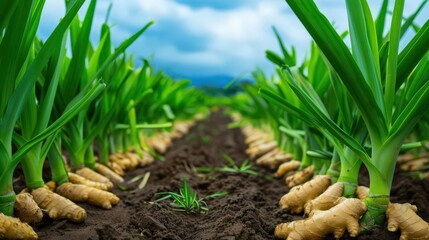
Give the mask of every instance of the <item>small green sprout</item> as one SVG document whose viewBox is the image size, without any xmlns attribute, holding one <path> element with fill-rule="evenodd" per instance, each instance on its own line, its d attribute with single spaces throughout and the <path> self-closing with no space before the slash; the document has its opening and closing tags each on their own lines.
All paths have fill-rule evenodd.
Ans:
<svg viewBox="0 0 429 240">
<path fill-rule="evenodd" d="M 164 192 L 156 193 L 156 195 L 166 195 L 158 199 L 155 202 L 163 201 L 169 199 L 174 199 L 170 204 L 175 211 L 184 211 L 190 213 L 203 213 L 208 211 L 208 204 L 203 200 L 210 198 L 214 198 L 227 195 L 227 192 L 220 192 L 212 194 L 200 199 L 197 199 L 197 193 L 191 190 L 187 183 L 186 178 L 183 178 L 183 187 L 180 188 L 179 194 L 172 192 Z"/>
<path fill-rule="evenodd" d="M 245 173 L 253 175 L 257 175 L 259 174 L 255 171 L 254 171 L 251 169 L 254 165 L 247 160 L 247 159 L 242 163 L 240 167 L 238 167 L 234 160 L 228 155 L 225 153 L 224 152 L 223 156 L 228 162 L 231 165 L 223 165 L 219 170 L 219 171 L 224 172 L 243 173 Z"/>
<path fill-rule="evenodd" d="M 255 171 L 251 169 L 254 165 L 247 160 L 244 161 L 241 165 L 242 166 L 237 166 L 237 165 L 233 159 L 228 155 L 224 153 L 223 156 L 228 163 L 228 165 L 224 164 L 223 164 L 221 168 L 198 167 L 195 168 L 197 172 L 202 173 L 224 172 L 237 173 L 244 173 L 253 175 L 257 175 L 259 174 Z"/>
<path fill-rule="evenodd" d="M 201 141 L 204 143 L 209 143 L 210 142 L 210 138 L 209 137 L 205 135 L 206 136 L 203 136 L 201 137 Z"/>
</svg>

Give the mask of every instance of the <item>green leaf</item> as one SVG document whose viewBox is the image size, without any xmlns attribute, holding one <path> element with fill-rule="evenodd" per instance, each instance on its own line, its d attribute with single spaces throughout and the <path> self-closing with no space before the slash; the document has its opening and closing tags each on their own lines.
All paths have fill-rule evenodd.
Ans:
<svg viewBox="0 0 429 240">
<path fill-rule="evenodd" d="M 75 98 L 76 100 L 73 105 L 68 107 L 66 111 L 54 122 L 48 127 L 36 136 L 30 140 L 19 149 L 13 155 L 13 164 L 16 165 L 26 153 L 32 149 L 37 144 L 58 131 L 60 129 L 77 114 L 102 92 L 105 87 L 104 83 L 97 82 L 97 85 L 91 89 L 87 92 L 82 92 Z"/>
<path fill-rule="evenodd" d="M 386 18 L 388 6 L 388 0 L 383 0 L 383 2 L 381 6 L 380 11 L 377 18 L 375 22 L 376 27 L 376 31 L 377 35 L 378 46 L 382 46 L 383 44 L 383 33 L 384 31 Z"/>
<path fill-rule="evenodd" d="M 381 108 L 374 94 L 368 94 L 373 92 L 364 77 L 361 70 L 352 56 L 348 48 L 323 14 L 317 8 L 313 1 L 286 0 L 289 5 L 306 28 L 339 76 L 341 80 L 346 87 L 350 95 L 356 104 L 368 128 L 372 141 L 376 144 L 381 144 L 382 140 L 387 134 L 387 129 L 383 112 L 385 107 Z"/>
<path fill-rule="evenodd" d="M 30 92 L 38 78 L 39 74 L 51 56 L 59 48 L 55 47 L 62 43 L 62 38 L 69 25 L 73 18 L 77 13 L 83 3 L 83 0 L 77 0 L 75 4 L 57 26 L 54 31 L 40 50 L 33 62 L 30 65 L 26 71 L 12 95 L 8 103 L 6 111 L 0 125 L 0 141 L 5 142 L 11 142 L 13 129 L 16 122 L 22 112 L 22 110 L 28 99 Z"/>
<path fill-rule="evenodd" d="M 429 49 L 429 19 L 416 34 L 412 39 L 401 52 L 398 57 L 397 76 L 396 88 L 399 88 L 403 83 Z"/>
</svg>

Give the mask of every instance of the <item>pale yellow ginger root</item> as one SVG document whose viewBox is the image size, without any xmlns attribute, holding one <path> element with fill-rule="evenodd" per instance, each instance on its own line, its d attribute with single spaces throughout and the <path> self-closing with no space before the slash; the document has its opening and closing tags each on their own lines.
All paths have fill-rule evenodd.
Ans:
<svg viewBox="0 0 429 240">
<path fill-rule="evenodd" d="M 102 175 L 110 180 L 110 181 L 118 184 L 119 183 L 123 183 L 124 181 L 124 179 L 119 175 L 106 166 L 102 164 L 96 163 L 95 166 L 95 170 Z"/>
<path fill-rule="evenodd" d="M 113 188 L 113 183 L 106 177 L 88 168 L 84 168 L 77 170 L 75 173 L 87 179 L 92 181 L 104 183 Z"/>
<path fill-rule="evenodd" d="M 304 209 L 305 215 L 310 216 L 311 216 L 317 211 L 327 210 L 335 206 L 336 201 L 341 197 L 342 197 L 344 187 L 344 183 L 338 182 L 328 187 L 327 190 L 320 195 L 314 199 L 306 203 Z"/>
<path fill-rule="evenodd" d="M 146 151 L 142 151 L 142 156 L 144 157 L 140 158 L 139 157 L 140 165 L 141 166 L 146 166 L 151 164 L 155 161 L 154 157 L 147 152 Z"/>
<path fill-rule="evenodd" d="M 314 166 L 312 165 L 308 167 L 307 167 L 301 171 L 299 171 L 296 173 L 287 177 L 285 180 L 285 184 L 290 188 L 294 187 L 295 186 L 300 185 L 306 182 L 312 178 L 314 171 Z"/>
<path fill-rule="evenodd" d="M 135 153 L 130 152 L 128 153 L 123 154 L 130 159 L 132 160 L 133 164 L 133 166 L 134 168 L 138 166 L 141 166 L 142 160 L 142 158 L 138 155 Z M 134 165 L 135 163 L 135 166 Z"/>
<path fill-rule="evenodd" d="M 315 198 L 321 194 L 329 187 L 330 183 L 330 177 L 326 175 L 320 175 L 302 185 L 293 188 L 286 194 L 280 199 L 279 205 L 281 208 L 286 210 L 293 214 L 300 213 L 304 210 L 304 207 L 306 203 Z"/>
<path fill-rule="evenodd" d="M 33 189 L 31 193 L 35 201 L 42 209 L 47 211 L 50 218 L 57 219 L 67 219 L 74 222 L 81 222 L 85 220 L 86 216 L 86 212 L 85 210 L 68 199 L 61 196 L 44 187 Z"/>
<path fill-rule="evenodd" d="M 0 213 L 0 239 L 37 239 L 38 237 L 34 230 L 26 223 L 21 222 L 21 220 L 17 218 L 7 216 L 2 213 Z"/>
<path fill-rule="evenodd" d="M 287 154 L 276 148 L 272 151 L 264 155 L 256 160 L 256 163 L 259 165 L 265 166 L 273 170 L 277 168 L 283 163 L 292 160 L 293 155 L 291 154 Z"/>
<path fill-rule="evenodd" d="M 259 139 L 257 140 L 256 140 L 252 142 L 248 145 L 248 150 L 263 144 L 271 142 L 273 140 L 265 139 Z"/>
<path fill-rule="evenodd" d="M 41 222 L 43 217 L 43 212 L 34 200 L 32 195 L 26 192 L 22 192 L 16 195 L 16 201 L 14 207 L 14 213 L 15 217 L 19 218 L 22 222 L 33 223 Z"/>
<path fill-rule="evenodd" d="M 116 163 L 121 169 L 125 171 L 131 169 L 132 169 L 133 163 L 131 159 L 127 158 L 124 155 L 117 153 L 110 155 L 109 158 L 110 161 Z"/>
<path fill-rule="evenodd" d="M 115 162 L 111 162 L 109 161 L 107 165 L 107 167 L 108 167 L 113 171 L 120 176 L 124 176 L 125 174 L 124 170 L 116 163 Z"/>
<path fill-rule="evenodd" d="M 389 231 L 394 232 L 399 229 L 401 232 L 400 240 L 429 240 L 429 224 L 417 215 L 417 207 L 408 203 L 402 204 L 396 203 L 392 204 L 392 202 L 387 209 L 386 214 L 388 221 L 388 225 L 387 227 Z"/>
<path fill-rule="evenodd" d="M 300 162 L 295 160 L 290 160 L 292 161 L 286 162 L 284 163 L 279 166 L 275 174 L 274 173 L 274 177 L 278 178 L 282 177 L 288 173 L 296 170 L 300 167 L 301 163 Z"/>
<path fill-rule="evenodd" d="M 174 131 L 180 133 L 181 135 L 182 136 L 188 133 L 189 129 L 191 125 L 189 122 L 181 122 L 179 123 L 175 123 L 174 126 Z"/>
<path fill-rule="evenodd" d="M 161 154 L 165 154 L 165 153 L 167 149 L 169 144 L 167 140 L 166 140 L 161 136 L 158 136 L 154 137 L 148 138 L 146 142 L 148 146 L 149 146 L 157 152 Z"/>
<path fill-rule="evenodd" d="M 258 133 L 251 135 L 245 139 L 245 143 L 248 145 L 252 144 L 251 143 L 260 139 L 267 139 L 268 137 L 269 136 L 265 133 Z"/>
<path fill-rule="evenodd" d="M 255 146 L 246 150 L 246 152 L 250 157 L 250 158 L 254 159 L 272 150 L 277 147 L 277 143 L 275 141 L 271 141 L 269 142 Z"/>
<path fill-rule="evenodd" d="M 359 230 L 359 220 L 361 216 L 367 209 L 366 205 L 358 199 L 350 198 L 352 199 L 341 198 L 337 200 L 338 204 L 330 209 L 325 211 L 318 211 L 311 217 L 304 220 L 292 221 L 294 222 L 280 224 L 276 227 L 274 235 L 278 238 L 290 240 L 322 240 L 329 234 L 334 234 L 335 239 L 340 239 L 344 234 L 347 229 L 351 237 L 357 237 Z"/>
<path fill-rule="evenodd" d="M 397 163 L 400 164 L 400 165 L 419 158 L 424 158 L 429 157 L 429 152 L 425 152 L 423 153 L 418 154 L 420 155 L 416 155 L 411 153 L 407 153 L 399 155 L 397 159 Z"/>
<path fill-rule="evenodd" d="M 68 174 L 70 182 L 76 184 L 81 184 L 95 188 L 102 190 L 108 191 L 112 190 L 112 186 L 104 183 L 92 181 L 74 173 L 69 172 Z"/>
<path fill-rule="evenodd" d="M 404 163 L 400 165 L 400 169 L 403 171 L 409 172 L 410 171 L 419 171 L 423 169 L 426 165 L 427 167 L 429 163 L 429 159 L 427 158 L 417 158 L 419 159 L 412 160 L 408 162 Z"/>
<path fill-rule="evenodd" d="M 112 205 L 116 205 L 120 200 L 115 194 L 105 191 L 91 187 L 79 184 L 65 183 L 56 188 L 56 192 L 62 196 L 71 200 L 75 202 L 84 202 L 101 207 L 105 209 L 111 209 Z"/>
<path fill-rule="evenodd" d="M 356 197 L 362 201 L 364 201 L 367 197 L 369 194 L 369 188 L 364 186 L 358 186 L 355 191 L 355 193 Z"/>
<path fill-rule="evenodd" d="M 256 159 L 256 163 L 259 164 L 261 162 L 267 161 L 267 159 L 269 159 L 282 152 L 281 151 L 279 148 L 274 148 L 274 149 L 264 154 L 258 158 Z"/>
</svg>

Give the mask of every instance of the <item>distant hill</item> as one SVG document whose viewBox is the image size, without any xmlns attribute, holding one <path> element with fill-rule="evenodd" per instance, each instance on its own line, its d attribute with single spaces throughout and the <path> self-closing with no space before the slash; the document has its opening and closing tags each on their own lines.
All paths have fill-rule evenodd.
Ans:
<svg viewBox="0 0 429 240">
<path fill-rule="evenodd" d="M 205 87 L 209 86 L 218 87 L 224 87 L 234 79 L 234 77 L 229 75 L 211 75 L 209 76 L 173 76 L 173 78 L 178 79 L 186 79 L 190 80 L 193 86 L 198 87 Z"/>
</svg>

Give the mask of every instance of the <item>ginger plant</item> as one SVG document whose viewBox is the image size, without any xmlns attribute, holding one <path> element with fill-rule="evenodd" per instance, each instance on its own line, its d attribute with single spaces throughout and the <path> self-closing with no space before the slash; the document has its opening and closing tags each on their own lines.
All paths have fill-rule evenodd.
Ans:
<svg viewBox="0 0 429 240">
<path fill-rule="evenodd" d="M 0 46 L 1 55 L 0 66 L 2 77 L 0 82 L 2 94 L 0 108 L 1 116 L 0 127 L 1 135 L 0 140 L 1 144 L 0 153 L 1 158 L 0 165 L 0 207 L 2 226 L 1 237 L 16 238 L 36 238 L 37 236 L 28 225 L 21 223 L 17 220 L 5 217 L 4 215 L 13 216 L 15 197 L 13 189 L 13 172 L 19 162 L 25 157 L 32 154 L 36 155 L 35 163 L 42 156 L 46 156 L 47 151 L 52 143 L 53 136 L 78 112 L 83 108 L 104 88 L 104 84 L 98 81 L 94 82 L 93 88 L 89 89 L 76 97 L 62 115 L 56 119 L 50 119 L 49 115 L 57 82 L 54 77 L 45 81 L 46 95 L 38 99 L 35 93 L 36 83 L 45 66 L 52 60 L 51 70 L 58 75 L 56 55 L 63 45 L 64 35 L 73 19 L 82 5 L 84 1 L 75 1 L 45 43 L 36 51 L 31 50 L 39 43 L 35 36 L 44 2 L 40 1 L 26 1 L 24 2 L 15 2 L 1 6 L 12 14 L 2 16 L 2 36 Z M 44 184 L 37 176 L 38 174 L 35 164 L 34 168 L 26 168 L 26 182 L 32 185 Z M 38 117 L 27 112 L 23 113 L 29 107 L 31 108 L 38 104 L 36 112 L 40 110 Z M 12 142 L 17 148 L 16 152 L 12 152 Z M 15 126 L 19 126 L 20 130 L 16 131 Z M 18 43 L 20 48 L 13 47 Z M 34 164 L 28 160 L 27 164 Z M 23 132 L 32 129 L 32 132 Z"/>
<path fill-rule="evenodd" d="M 160 192 L 155 194 L 163 197 L 157 199 L 155 202 L 163 201 L 169 199 L 174 200 L 169 204 L 174 210 L 179 211 L 184 211 L 190 213 L 203 213 L 208 211 L 209 209 L 205 199 L 214 198 L 224 196 L 228 194 L 227 192 L 220 192 L 209 195 L 203 198 L 198 199 L 197 192 L 192 191 L 187 182 L 185 177 L 183 180 L 183 187 L 180 188 L 179 193 L 169 192 Z"/>
<path fill-rule="evenodd" d="M 388 37 L 389 43 L 385 49 L 387 55 L 379 56 L 379 36 L 382 36 L 383 26 L 377 26 L 377 31 L 366 1 L 346 1 L 348 9 L 352 48 L 351 52 L 329 22 L 317 8 L 313 1 L 306 1 L 286 0 L 289 5 L 307 29 L 323 53 L 330 66 L 338 76 L 334 81 L 343 84 L 356 107 L 368 132 L 371 154 L 368 153 L 360 139 L 348 133 L 332 120 L 328 114 L 320 109 L 320 105 L 312 95 L 286 70 L 289 74 L 288 83 L 307 108 L 308 113 L 299 109 L 288 107 L 300 115 L 309 117 L 316 126 L 324 131 L 326 136 L 339 141 L 356 154 L 367 168 L 370 176 L 370 185 L 369 194 L 364 201 L 368 208 L 360 222 L 361 230 L 368 230 L 381 225 L 384 221 L 384 217 L 389 203 L 389 197 L 396 160 L 403 141 L 426 110 L 425 104 L 429 99 L 429 85 L 427 79 L 423 76 L 412 72 L 423 72 L 427 70 L 427 60 L 424 56 L 426 51 L 429 47 L 429 21 L 421 28 L 403 50 L 399 52 L 399 41 L 401 33 L 401 25 L 404 2 L 399 0 L 395 2 L 392 21 Z M 288 105 L 280 96 L 261 90 L 262 94 L 281 105 Z M 396 101 L 401 103 L 395 106 Z"/>
</svg>

